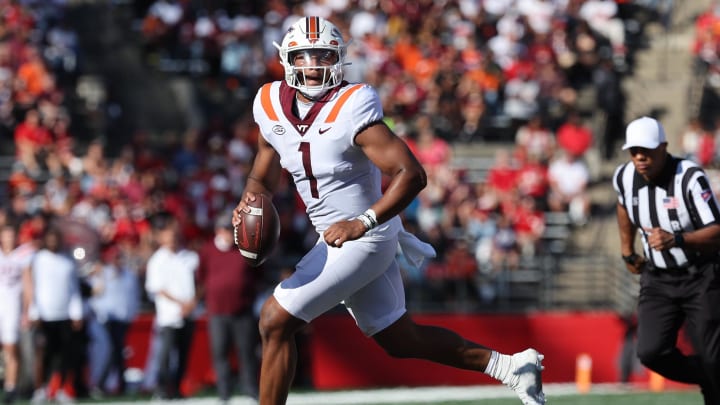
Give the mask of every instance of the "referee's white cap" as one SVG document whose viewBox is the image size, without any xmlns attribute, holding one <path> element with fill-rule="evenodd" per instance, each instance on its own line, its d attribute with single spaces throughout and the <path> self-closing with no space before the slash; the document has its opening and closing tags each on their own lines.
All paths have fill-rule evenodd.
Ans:
<svg viewBox="0 0 720 405">
<path fill-rule="evenodd" d="M 666 142 L 666 137 L 664 129 L 661 123 L 654 119 L 649 117 L 641 117 L 628 124 L 626 131 L 626 141 L 621 150 L 626 150 L 633 147 L 639 147 L 649 149 L 655 149 L 661 144 Z"/>
</svg>

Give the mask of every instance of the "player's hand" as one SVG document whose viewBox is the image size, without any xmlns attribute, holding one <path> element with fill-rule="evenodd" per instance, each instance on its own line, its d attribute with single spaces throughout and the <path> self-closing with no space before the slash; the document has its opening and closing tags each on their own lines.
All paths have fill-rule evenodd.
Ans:
<svg viewBox="0 0 720 405">
<path fill-rule="evenodd" d="M 361 237 L 366 233 L 367 229 L 363 223 L 360 220 L 355 219 L 347 221 L 340 221 L 330 226 L 323 234 L 325 242 L 332 247 L 342 247 L 344 242 L 357 239 Z"/>
<path fill-rule="evenodd" d="M 257 195 L 252 192 L 244 192 L 243 196 L 233 211 L 233 217 L 232 222 L 233 226 L 237 227 L 241 222 L 240 212 L 250 213 L 249 204 L 249 202 L 255 201 Z"/>
</svg>

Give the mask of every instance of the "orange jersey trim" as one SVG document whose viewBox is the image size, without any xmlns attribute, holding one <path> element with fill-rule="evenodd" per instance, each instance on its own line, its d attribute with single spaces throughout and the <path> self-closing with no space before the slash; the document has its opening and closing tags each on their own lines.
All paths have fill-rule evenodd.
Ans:
<svg viewBox="0 0 720 405">
<path fill-rule="evenodd" d="M 340 97 L 327 117 L 325 121 L 327 123 L 331 123 L 335 121 L 341 109 L 345 103 L 354 92 L 360 89 L 364 85 L 360 84 L 356 84 L 350 88 L 344 93 Z"/>
<path fill-rule="evenodd" d="M 261 89 L 261 105 L 267 116 L 271 120 L 275 121 L 279 121 L 278 116 L 273 106 L 271 98 L 271 84 L 269 83 L 264 85 Z"/>
</svg>

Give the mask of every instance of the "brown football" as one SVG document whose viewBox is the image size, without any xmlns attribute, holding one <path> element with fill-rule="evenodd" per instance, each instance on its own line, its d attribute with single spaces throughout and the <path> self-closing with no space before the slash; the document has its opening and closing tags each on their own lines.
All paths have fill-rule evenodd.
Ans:
<svg viewBox="0 0 720 405">
<path fill-rule="evenodd" d="M 234 228 L 235 242 L 240 253 L 252 267 L 257 267 L 266 261 L 273 251 L 279 238 L 280 230 L 280 221 L 278 213 L 270 197 L 258 193 L 255 200 L 249 204 L 251 211 L 248 213 L 244 212 L 240 213 L 241 223 Z"/>
</svg>

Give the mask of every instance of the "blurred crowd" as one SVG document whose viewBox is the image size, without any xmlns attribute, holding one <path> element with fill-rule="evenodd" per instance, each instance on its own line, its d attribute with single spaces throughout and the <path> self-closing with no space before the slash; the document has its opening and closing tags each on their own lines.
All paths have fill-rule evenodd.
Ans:
<svg viewBox="0 0 720 405">
<path fill-rule="evenodd" d="M 633 53 L 642 43 L 643 26 L 649 21 L 665 21 L 673 2 L 589 0 L 447 1 L 402 2 L 398 1 L 226 2 L 157 1 L 135 2 L 146 63 L 159 71 L 193 78 L 220 77 L 227 93 L 247 102 L 239 109 L 246 112 L 256 89 L 265 81 L 283 78 L 272 41 L 279 41 L 287 27 L 301 15 L 318 15 L 334 21 L 352 42 L 348 50 L 346 80 L 370 83 L 382 97 L 388 125 L 409 144 L 429 173 L 429 186 L 404 214 L 406 226 L 434 244 L 440 255 L 421 269 L 405 268 L 408 283 L 422 299 L 437 302 L 454 301 L 458 283 L 469 286 L 462 297 L 492 305 L 498 293 L 493 285 L 498 274 L 530 264 L 536 254 L 543 254 L 544 212 L 567 213 L 571 226 L 582 226 L 592 213 L 587 188 L 593 179 L 588 154 L 599 148 L 603 159 L 611 157 L 624 124 L 624 97 L 620 85 L 623 76 L 633 74 Z M 253 139 L 258 136 L 245 113 L 224 123 L 212 119 L 210 135 L 184 134 L 180 152 L 186 157 L 188 147 L 212 152 L 217 144 L 244 139 L 244 157 L 233 157 L 216 175 L 241 191 L 243 175 L 251 159 Z M 283 216 L 283 240 L 305 240 L 305 244 L 283 243 L 280 256 L 291 262 L 311 243 L 314 236 L 291 189 L 281 191 L 276 198 Z M 455 165 L 453 149 L 489 142 L 500 145 L 492 163 L 480 169 Z M 235 137 L 238 125 L 245 133 Z"/>
<path fill-rule="evenodd" d="M 641 42 L 643 23 L 665 19 L 672 1 L 563 0 L 405 1 L 386 0 L 224 1 L 157 0 L 132 2 L 146 65 L 168 75 L 219 78 L 227 96 L 245 101 L 232 117 L 208 117 L 204 124 L 157 140 L 149 128 L 140 128 L 117 150 L 108 150 L 102 138 L 81 142 L 74 134 L 68 95 L 83 67 L 81 43 L 63 15 L 64 1 L 0 0 L 0 131 L 15 141 L 2 152 L 13 157 L 0 222 L 17 229 L 17 245 L 46 249 L 49 230 L 61 229 L 64 251 L 76 262 L 83 320 L 93 320 L 74 338 L 78 345 L 113 347 L 106 332 L 93 335 L 88 326 L 102 321 L 107 288 L 94 288 L 108 271 L 128 273 L 131 301 L 122 317 L 129 323 L 139 311 L 155 311 L 152 291 L 145 290 L 147 264 L 161 243 L 155 236 L 169 216 L 174 219 L 183 248 L 195 252 L 215 236 L 217 220 L 237 203 L 253 158 L 258 134 L 248 107 L 257 88 L 266 81 L 283 78 L 272 41 L 280 41 L 287 27 L 301 15 L 319 15 L 334 21 L 351 41 L 345 79 L 370 83 L 379 93 L 386 109 L 386 123 L 406 141 L 428 172 L 428 186 L 403 215 L 406 228 L 434 245 L 439 256 L 418 269 L 400 259 L 408 287 L 409 305 L 469 300 L 475 309 L 491 309 L 503 291 L 498 281 L 502 274 L 537 264 L 539 256 L 549 254 L 543 239 L 547 213 L 565 214 L 571 227 L 585 225 L 592 212 L 587 189 L 593 179 L 588 154 L 599 146 L 604 159 L 610 157 L 624 124 L 621 79 L 633 72 L 633 53 Z M 257 292 L 275 282 L 315 241 L 315 235 L 288 177 L 274 197 L 282 222 L 281 244 L 257 282 Z M 475 175 L 478 168 L 456 164 L 454 150 L 493 144 L 492 162 Z M 86 380 L 86 388 L 104 384 L 107 376 L 101 370 Z"/>
<path fill-rule="evenodd" d="M 720 115 L 718 108 L 720 104 L 720 1 L 713 1 L 708 9 L 698 16 L 694 23 L 695 27 L 695 36 L 692 45 L 694 82 L 691 87 L 689 104 L 691 113 L 689 119 L 681 133 L 679 149 L 683 157 L 694 160 L 704 167 L 714 187 L 720 187 Z"/>
</svg>

